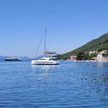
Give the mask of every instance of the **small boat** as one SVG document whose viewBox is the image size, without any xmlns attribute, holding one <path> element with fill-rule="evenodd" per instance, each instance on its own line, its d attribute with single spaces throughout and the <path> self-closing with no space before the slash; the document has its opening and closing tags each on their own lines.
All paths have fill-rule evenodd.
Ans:
<svg viewBox="0 0 108 108">
<path fill-rule="evenodd" d="M 58 60 L 57 59 L 57 54 L 54 52 L 46 51 L 46 38 L 47 30 L 45 30 L 44 43 L 44 55 L 36 58 L 31 61 L 31 64 L 34 65 L 59 65 L 60 64 Z M 38 47 L 36 52 L 38 52 L 38 48 L 39 49 Z M 40 42 L 41 42 L 40 40 L 39 44 L 40 46 Z M 43 38 L 43 35 L 42 36 Z M 42 40 L 42 39 L 41 38 L 41 40 Z"/>
<path fill-rule="evenodd" d="M 9 57 L 5 58 L 5 61 L 21 61 L 21 59 L 17 57 Z"/>
<path fill-rule="evenodd" d="M 54 57 L 50 55 L 44 55 L 38 58 L 39 59 L 32 60 L 31 64 L 34 65 L 59 65 L 60 64 L 59 61 L 56 60 L 55 57 Z"/>
</svg>

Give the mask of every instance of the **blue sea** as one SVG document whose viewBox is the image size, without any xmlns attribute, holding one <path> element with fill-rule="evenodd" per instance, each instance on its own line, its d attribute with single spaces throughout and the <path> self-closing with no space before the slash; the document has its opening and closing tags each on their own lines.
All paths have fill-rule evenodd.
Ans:
<svg viewBox="0 0 108 108">
<path fill-rule="evenodd" d="M 28 62 L 0 62 L 0 108 L 108 108 L 108 63 L 86 63 L 70 62 L 62 61 L 60 65 L 53 66 L 53 65 L 48 66 L 48 65 L 44 66 L 38 65 L 40 66 L 33 66 Z"/>
</svg>

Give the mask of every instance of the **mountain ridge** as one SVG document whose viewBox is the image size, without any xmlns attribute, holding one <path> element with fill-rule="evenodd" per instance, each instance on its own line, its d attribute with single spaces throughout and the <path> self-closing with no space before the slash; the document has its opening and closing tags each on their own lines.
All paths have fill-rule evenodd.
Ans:
<svg viewBox="0 0 108 108">
<path fill-rule="evenodd" d="M 108 33 L 106 33 L 102 35 L 98 38 L 94 39 L 90 41 L 78 48 L 76 48 L 76 49 L 69 52 L 63 53 L 65 54 L 61 54 L 60 57 L 62 59 L 68 59 L 71 55 L 75 55 L 81 52 L 86 53 L 88 53 L 90 51 L 99 50 L 97 51 L 108 50 Z"/>
</svg>

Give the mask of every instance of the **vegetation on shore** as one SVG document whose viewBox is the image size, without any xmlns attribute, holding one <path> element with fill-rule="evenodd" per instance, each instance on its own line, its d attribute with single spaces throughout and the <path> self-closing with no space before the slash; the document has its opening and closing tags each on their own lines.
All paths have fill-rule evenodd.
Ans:
<svg viewBox="0 0 108 108">
<path fill-rule="evenodd" d="M 60 60 L 61 59 L 65 59 L 63 60 L 70 58 L 71 55 L 77 55 L 77 59 L 80 60 L 84 59 L 82 60 L 93 59 L 91 58 L 96 57 L 96 54 L 91 54 L 90 56 L 89 52 L 92 51 L 98 51 L 99 52 L 103 50 L 108 50 L 108 33 L 107 33 L 103 35 L 98 38 L 93 40 L 82 46 L 72 51 L 62 54 L 58 56 Z"/>
</svg>

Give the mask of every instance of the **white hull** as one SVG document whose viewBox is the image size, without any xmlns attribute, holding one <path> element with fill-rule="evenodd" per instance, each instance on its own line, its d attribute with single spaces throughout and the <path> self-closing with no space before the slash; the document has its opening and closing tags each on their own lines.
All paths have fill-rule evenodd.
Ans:
<svg viewBox="0 0 108 108">
<path fill-rule="evenodd" d="M 50 60 L 49 61 L 43 60 L 32 60 L 31 63 L 33 65 L 59 65 L 60 63 L 58 61 Z"/>
</svg>

